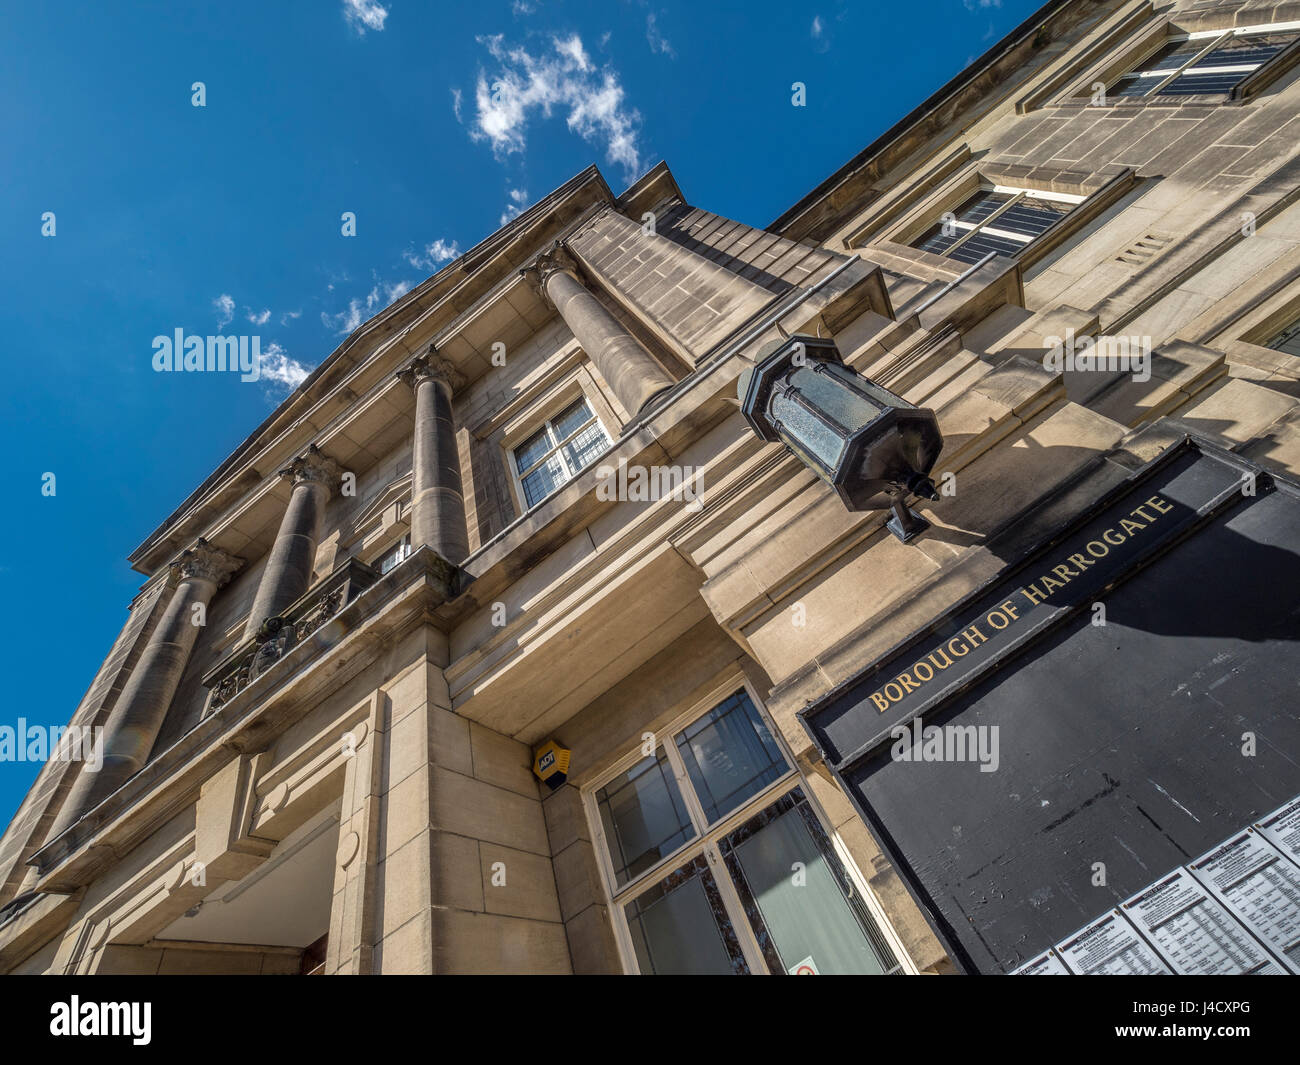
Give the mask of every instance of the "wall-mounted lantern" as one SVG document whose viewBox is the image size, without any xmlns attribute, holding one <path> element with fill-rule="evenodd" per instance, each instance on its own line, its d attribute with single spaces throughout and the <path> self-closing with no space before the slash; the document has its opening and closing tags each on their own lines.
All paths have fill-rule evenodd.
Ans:
<svg viewBox="0 0 1300 1065">
<path fill-rule="evenodd" d="M 942 439 L 934 412 L 917 408 L 846 366 L 832 340 L 803 335 L 771 342 L 762 349 L 755 364 L 740 375 L 738 389 L 742 412 L 758 437 L 784 443 L 837 492 L 849 511 L 890 508 L 893 514 L 886 527 L 905 543 L 930 524 L 905 505 L 908 493 L 932 500 L 939 497 L 928 475 L 942 450 Z"/>
</svg>

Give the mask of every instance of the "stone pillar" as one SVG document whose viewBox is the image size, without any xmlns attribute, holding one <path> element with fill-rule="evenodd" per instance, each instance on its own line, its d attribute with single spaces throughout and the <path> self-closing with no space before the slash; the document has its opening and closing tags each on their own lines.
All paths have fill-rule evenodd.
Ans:
<svg viewBox="0 0 1300 1065">
<path fill-rule="evenodd" d="M 347 759 L 337 868 L 326 972 L 373 972 L 385 974 L 569 974 L 572 969 L 538 782 L 531 772 L 532 752 L 526 745 L 460 717 L 451 710 L 445 672 L 450 656 L 447 636 L 428 624 L 384 649 L 391 669 L 376 702 L 377 728 L 355 744 L 355 756 Z"/>
<path fill-rule="evenodd" d="M 418 357 L 396 375 L 415 390 L 412 491 L 411 550 L 427 546 L 452 565 L 459 565 L 469 553 L 467 528 L 460 465 L 451 399 L 454 391 L 463 384 L 463 378 L 447 360 L 437 357 L 436 348 L 431 344 L 426 354 Z"/>
<path fill-rule="evenodd" d="M 105 724 L 103 765 L 96 773 L 87 764 L 76 780 L 48 838 L 54 838 L 139 771 L 147 761 L 165 719 L 216 590 L 244 562 L 200 540 L 195 547 L 184 552 L 173 565 L 169 580 L 177 581 L 168 604 Z"/>
<path fill-rule="evenodd" d="M 307 591 L 311 583 L 317 545 L 323 522 L 326 504 L 338 483 L 341 472 L 337 464 L 312 445 L 305 454 L 293 460 L 279 475 L 293 478 L 293 490 L 258 588 L 244 632 L 244 640 L 255 638 L 265 619 L 275 617 Z"/>
<path fill-rule="evenodd" d="M 671 377 L 585 286 L 579 277 L 576 262 L 562 243 L 558 243 L 522 273 L 556 309 L 629 414 L 633 417 L 655 396 L 675 384 Z"/>
</svg>

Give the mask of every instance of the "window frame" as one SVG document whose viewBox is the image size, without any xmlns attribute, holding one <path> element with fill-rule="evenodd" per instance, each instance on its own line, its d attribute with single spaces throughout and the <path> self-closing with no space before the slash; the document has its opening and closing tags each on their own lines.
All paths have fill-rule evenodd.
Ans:
<svg viewBox="0 0 1300 1065">
<path fill-rule="evenodd" d="M 538 412 L 526 422 L 527 428 L 512 433 L 502 443 L 505 461 L 509 471 L 513 492 L 522 514 L 542 505 L 545 501 L 576 479 L 591 463 L 574 470 L 563 452 L 564 445 L 595 422 L 607 444 L 601 456 L 613 448 L 616 442 L 601 416 L 601 411 L 584 388 L 579 386 L 565 390 L 544 408 L 545 413 Z M 523 479 L 542 466 L 551 455 L 558 455 L 568 475 L 564 481 L 532 503 L 529 502 Z M 556 419 L 578 402 L 585 404 L 590 417 L 565 438 L 559 439 L 553 425 Z M 545 431 L 550 446 L 540 459 L 525 470 L 520 472 L 517 456 L 517 451 L 540 433 Z"/>
<path fill-rule="evenodd" d="M 1153 106 L 1194 106 L 1216 107 L 1234 103 L 1243 103 L 1270 84 L 1300 59 L 1300 21 L 1264 23 L 1203 29 L 1182 29 L 1167 14 L 1152 20 L 1141 32 L 1128 34 L 1099 61 L 1088 66 L 1084 75 L 1070 78 L 1064 84 L 1064 89 L 1044 101 L 1041 93 L 1032 93 L 1023 102 L 1025 111 L 1039 107 L 1069 109 L 1096 107 L 1104 110 Z M 1167 45 L 1187 40 L 1205 40 L 1208 46 L 1233 37 L 1261 35 L 1269 33 L 1298 33 L 1297 39 L 1249 72 L 1227 92 L 1190 94 L 1155 94 L 1154 89 L 1141 96 L 1121 96 L 1111 91 L 1125 77 L 1135 73 Z M 1106 85 L 1105 105 L 1092 104 L 1093 85 L 1100 82 Z M 1179 75 L 1199 57 L 1194 57 L 1171 74 Z M 1171 83 L 1171 78 L 1162 78 L 1159 83 Z"/>
<path fill-rule="evenodd" d="M 1101 215 L 1133 192 L 1140 184 L 1136 168 L 1115 165 L 1093 172 L 982 161 L 963 151 L 952 158 L 954 165 L 944 168 L 942 180 L 917 187 L 909 195 L 886 205 L 873 205 L 866 218 L 858 220 L 845 239 L 846 251 L 854 253 L 874 248 L 906 259 L 924 255 L 930 264 L 939 259 L 954 278 L 970 267 L 961 260 L 913 247 L 912 243 L 934 225 L 945 211 L 954 210 L 978 190 L 1012 189 L 1074 203 L 1070 212 L 1027 244 L 1012 258 L 1026 272 L 1085 229 Z"/>
<path fill-rule="evenodd" d="M 1300 317 L 1298 317 L 1288 325 L 1279 330 L 1274 331 L 1272 335 L 1266 340 L 1261 339 L 1261 345 L 1269 350 L 1300 358 L 1300 352 L 1293 352 L 1284 347 L 1278 346 L 1279 342 L 1290 342 L 1294 340 L 1300 341 Z"/>
<path fill-rule="evenodd" d="M 957 222 L 953 223 L 966 232 L 941 252 L 928 252 L 970 267 L 964 260 L 956 259 L 951 253 L 986 230 L 993 236 L 1020 244 L 1019 250 L 1014 253 L 1002 253 L 1021 262 L 1027 250 L 1060 226 L 1065 225 L 1067 220 L 1089 197 L 1080 194 L 1046 191 L 1016 186 L 998 184 L 992 179 L 981 175 L 978 184 L 963 198 L 962 202 L 979 192 L 1007 195 L 1009 199 L 992 210 L 987 217 L 975 224 Z M 1022 235 L 998 228 L 994 222 L 1024 200 L 1041 200 L 1053 203 L 1067 203 L 1071 208 L 1043 231 L 1022 241 Z M 924 251 L 916 243 L 933 227 L 942 223 L 943 214 L 950 213 L 951 207 L 949 211 L 940 211 L 937 219 L 932 219 L 907 242 L 915 251 Z"/>
<path fill-rule="evenodd" d="M 1294 45 L 1295 41 L 1281 47 L 1277 53 L 1258 63 L 1236 65 L 1246 68 L 1239 79 L 1226 91 L 1214 93 L 1161 93 L 1162 89 L 1173 84 L 1180 78 L 1197 70 L 1200 63 L 1223 45 L 1236 38 L 1294 33 L 1300 41 L 1300 21 L 1227 28 L 1223 30 L 1207 30 L 1166 34 L 1158 43 L 1156 49 L 1118 75 L 1107 85 L 1106 98 L 1149 101 L 1160 96 L 1179 98 L 1189 96 L 1199 98 L 1232 97 L 1240 85 L 1269 65 Z M 1204 41 L 1205 45 L 1180 65 L 1159 78 L 1157 72 L 1150 74 L 1154 84 L 1142 93 L 1120 96 L 1111 92 L 1122 80 L 1142 77 L 1142 65 L 1171 44 Z M 1224 72 L 1237 70 L 1233 65 L 1213 69 Z"/>
<path fill-rule="evenodd" d="M 387 543 L 383 549 L 377 553 L 369 564 L 374 570 L 382 576 L 394 569 L 407 559 L 412 553 L 411 534 L 409 527 L 395 539 Z M 401 551 L 400 556 L 387 571 L 382 569 L 383 561 L 395 551 Z"/>
<path fill-rule="evenodd" d="M 642 895 L 676 870 L 703 856 L 724 903 L 751 975 L 771 975 L 761 947 L 747 917 L 744 904 L 730 874 L 719 841 L 797 787 L 822 828 L 853 887 L 863 901 L 879 935 L 894 954 L 897 974 L 916 974 L 915 965 L 840 836 L 820 804 L 787 743 L 747 674 L 732 674 L 655 732 L 656 752 L 662 747 L 695 832 L 694 836 L 619 888 L 596 796 L 609 782 L 646 758 L 639 743 L 579 790 L 603 887 L 606 905 L 624 972 L 632 976 L 641 974 L 624 907 L 635 897 Z M 710 826 L 675 741 L 676 735 L 737 692 L 744 690 L 790 768 L 714 824 Z"/>
</svg>

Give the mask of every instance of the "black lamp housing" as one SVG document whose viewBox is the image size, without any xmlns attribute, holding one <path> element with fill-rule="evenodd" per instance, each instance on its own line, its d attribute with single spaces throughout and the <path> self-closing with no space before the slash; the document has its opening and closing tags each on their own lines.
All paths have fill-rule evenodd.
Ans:
<svg viewBox="0 0 1300 1065">
<path fill-rule="evenodd" d="M 743 371 L 737 384 L 742 413 L 756 434 L 766 441 L 781 441 L 835 490 L 850 512 L 889 508 L 894 511 L 887 527 L 905 543 L 930 524 L 905 505 L 908 493 L 934 500 L 939 496 L 928 476 L 941 452 L 942 438 L 934 411 L 918 408 L 846 366 L 833 340 L 798 334 L 763 346 L 755 364 Z"/>
</svg>

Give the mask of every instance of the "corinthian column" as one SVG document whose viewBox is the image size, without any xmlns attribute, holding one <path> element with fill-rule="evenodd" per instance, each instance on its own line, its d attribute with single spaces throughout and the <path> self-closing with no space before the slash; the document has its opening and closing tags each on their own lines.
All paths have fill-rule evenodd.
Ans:
<svg viewBox="0 0 1300 1065">
<path fill-rule="evenodd" d="M 396 374 L 415 391 L 415 413 L 413 443 L 411 550 L 426 545 L 448 562 L 458 566 L 468 554 L 468 538 L 459 459 L 451 400 L 454 389 L 463 384 L 463 378 L 448 361 L 437 356 L 437 350 L 431 343 L 427 352 Z"/>
<path fill-rule="evenodd" d="M 305 454 L 294 459 L 289 466 L 279 471 L 281 476 L 293 478 L 293 490 L 258 588 L 244 632 L 245 640 L 255 637 L 266 618 L 275 617 L 307 591 L 311 581 L 317 545 L 327 503 L 339 481 L 341 470 L 335 462 L 312 445 Z"/>
<path fill-rule="evenodd" d="M 103 763 L 97 772 L 87 764 L 76 780 L 50 834 L 52 839 L 132 777 L 147 761 L 165 719 L 216 590 L 243 562 L 200 539 L 195 547 L 184 552 L 173 564 L 168 587 L 175 581 L 170 600 L 106 722 Z"/>
<path fill-rule="evenodd" d="M 626 410 L 634 416 L 656 395 L 675 384 L 673 379 L 585 286 L 579 277 L 576 262 L 563 244 L 559 243 L 521 272 L 555 308 Z"/>
</svg>

